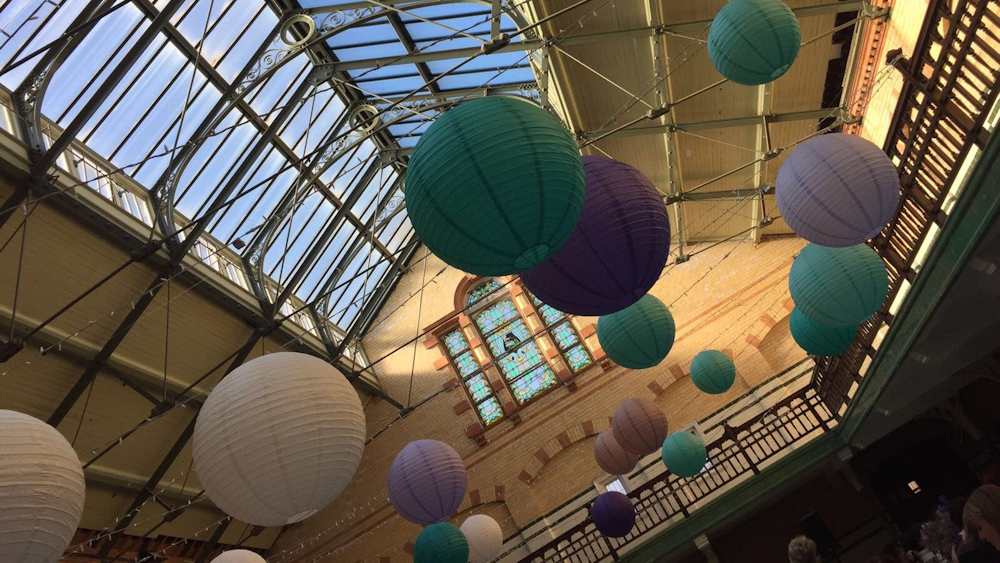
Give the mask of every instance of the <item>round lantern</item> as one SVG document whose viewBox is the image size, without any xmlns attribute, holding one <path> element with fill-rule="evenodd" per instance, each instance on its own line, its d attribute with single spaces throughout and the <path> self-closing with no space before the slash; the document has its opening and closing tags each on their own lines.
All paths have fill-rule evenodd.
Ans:
<svg viewBox="0 0 1000 563">
<path fill-rule="evenodd" d="M 622 310 L 638 300 L 654 285 L 661 273 L 669 253 L 670 241 L 670 227 L 666 209 L 655 187 L 636 168 L 603 156 L 582 156 L 586 175 L 586 196 L 582 213 L 574 231 L 564 245 L 548 260 L 521 274 L 521 278 L 527 288 L 545 303 L 569 314 L 599 316 Z"/>
<path fill-rule="evenodd" d="M 661 455 L 665 466 L 675 475 L 686 478 L 695 476 L 701 472 L 707 461 L 707 450 L 703 441 L 690 432 L 675 432 L 667 437 L 662 446 Z"/>
<path fill-rule="evenodd" d="M 817 324 L 803 314 L 796 307 L 792 312 L 790 318 L 790 327 L 793 338 L 798 345 L 809 354 L 817 356 L 828 356 L 837 355 L 847 350 L 855 338 L 857 331 L 857 326 L 853 325 L 844 327 L 829 327 Z"/>
<path fill-rule="evenodd" d="M 211 563 L 266 563 L 265 559 L 256 553 L 248 550 L 237 549 L 224 552 L 212 559 Z"/>
<path fill-rule="evenodd" d="M 610 359 L 621 366 L 632 369 L 643 369 L 656 366 L 666 357 L 673 345 L 675 334 L 675 326 L 673 318 L 667 307 L 659 299 L 647 293 L 633 304 L 623 310 L 598 318 L 597 335 L 602 348 Z"/>
<path fill-rule="evenodd" d="M 466 519 L 460 528 L 468 543 L 469 554 L 468 563 L 488 563 L 497 557 L 500 553 L 503 541 L 503 535 L 500 525 L 491 517 L 481 514 L 475 514 Z"/>
<path fill-rule="evenodd" d="M 794 61 L 800 48 L 801 32 L 796 16 L 789 7 L 779 0 L 733 0 L 722 7 L 712 22 L 708 39 L 708 54 L 715 68 L 730 81 L 745 85 L 759 85 L 773 81 L 785 73 Z"/>
<path fill-rule="evenodd" d="M 635 524 L 636 513 L 631 501 L 626 495 L 616 491 L 609 491 L 598 496 L 593 505 L 591 513 L 592 520 L 597 528 L 604 536 L 618 538 L 626 536 Z"/>
<path fill-rule="evenodd" d="M 638 461 L 639 456 L 625 450 L 614 438 L 613 429 L 609 428 L 601 432 L 596 439 L 594 447 L 595 459 L 602 470 L 611 475 L 624 475 L 633 469 Z"/>
<path fill-rule="evenodd" d="M 721 394 L 729 390 L 735 381 L 736 371 L 733 361 L 721 351 L 713 350 L 707 350 L 699 353 L 691 363 L 691 380 L 698 389 L 709 394 Z"/>
<path fill-rule="evenodd" d="M 389 498 L 396 511 L 407 521 L 426 526 L 443 522 L 456 513 L 465 495 L 467 484 L 467 470 L 459 454 L 447 444 L 436 440 L 418 440 L 408 443 L 394 460 L 389 470 L 388 483 Z"/>
<path fill-rule="evenodd" d="M 803 248 L 794 261 L 789 274 L 789 286 L 792 299 L 800 312 L 816 323 L 827 327 L 841 327 L 858 325 L 874 314 L 886 299 L 888 290 L 888 276 L 884 263 L 874 250 L 863 244 L 841 248 L 834 248 L 810 244 Z"/>
<path fill-rule="evenodd" d="M 470 549 L 467 539 L 460 529 L 449 523 L 438 523 L 426 527 L 417 538 L 414 547 L 413 557 L 415 563 L 469 563 Z"/>
<path fill-rule="evenodd" d="M 528 100 L 491 96 L 460 103 L 439 116 L 420 138 L 410 158 L 405 179 L 406 209 L 415 231 L 431 251 L 447 263 L 466 272 L 481 275 L 504 275 L 518 273 L 533 267 L 550 257 L 569 237 L 581 213 L 585 195 L 585 178 L 580 153 L 572 136 L 553 115 Z"/>
<path fill-rule="evenodd" d="M 796 233 L 811 242 L 831 247 L 844 247 L 862 243 L 878 234 L 892 218 L 898 203 L 900 187 L 897 171 L 886 154 L 871 142 L 858 136 L 839 133 L 832 133 L 810 139 L 794 150 L 782 165 L 777 175 L 776 188 L 777 205 L 782 217 Z"/>
<path fill-rule="evenodd" d="M 351 480 L 361 460 L 366 436 L 365 415 L 356 391 L 338 369 L 317 357 L 299 353 L 280 352 L 264 355 L 239 366 L 216 386 L 200 410 L 193 435 L 194 464 L 207 495 L 224 512 L 246 523 L 262 526 L 279 526 L 303 520 L 326 506 L 338 496 Z"/>
<path fill-rule="evenodd" d="M 58 431 L 49 425 L 31 416 L 10 410 L 0 410 L 0 560 L 22 563 L 54 563 L 59 560 L 69 544 L 79 524 L 83 509 L 85 496 L 85 483 L 80 461 L 72 447 Z"/>
<path fill-rule="evenodd" d="M 656 405 L 653 401 L 643 398 L 630 398 L 621 402 L 616 409 L 612 421 L 612 430 L 615 441 L 628 452 L 639 455 L 645 455 L 656 451 L 661 445 L 668 433 L 668 422 L 665 414 Z"/>
</svg>

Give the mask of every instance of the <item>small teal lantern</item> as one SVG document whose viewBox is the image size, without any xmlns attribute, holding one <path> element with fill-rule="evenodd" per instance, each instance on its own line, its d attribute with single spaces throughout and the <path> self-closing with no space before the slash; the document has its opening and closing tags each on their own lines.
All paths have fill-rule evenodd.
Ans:
<svg viewBox="0 0 1000 563">
<path fill-rule="evenodd" d="M 848 349 L 855 338 L 857 331 L 857 326 L 853 325 L 844 327 L 829 327 L 817 324 L 803 314 L 797 307 L 792 312 L 790 318 L 790 329 L 794 340 L 801 348 L 811 355 L 820 356 L 831 356 L 840 354 Z"/>
<path fill-rule="evenodd" d="M 707 449 L 705 444 L 700 438 L 689 432 L 680 431 L 670 434 L 665 440 L 662 447 L 661 454 L 664 463 L 669 471 L 678 476 L 687 478 L 695 476 L 701 472 L 707 461 Z"/>
<path fill-rule="evenodd" d="M 823 326 L 839 328 L 859 325 L 876 312 L 886 299 L 888 291 L 888 276 L 884 262 L 873 249 L 863 244 L 840 248 L 825 247 L 812 243 L 803 248 L 794 261 L 789 274 L 789 290 L 797 309 L 812 321 Z"/>
<path fill-rule="evenodd" d="M 708 39 L 708 54 L 715 68 L 730 81 L 745 85 L 760 85 L 773 81 L 785 73 L 795 60 L 800 47 L 801 35 L 799 24 L 793 11 L 780 0 L 732 0 L 721 9 L 712 22 Z"/>
<path fill-rule="evenodd" d="M 729 390 L 735 381 L 736 369 L 732 360 L 722 352 L 717 350 L 706 350 L 699 353 L 691 363 L 691 380 L 699 390 L 709 394 L 721 394 Z"/>
<path fill-rule="evenodd" d="M 449 523 L 439 523 L 426 527 L 420 534 L 415 542 L 413 556 L 415 563 L 468 563 L 470 550 L 467 539 L 460 529 Z"/>
<path fill-rule="evenodd" d="M 672 347 L 675 337 L 675 323 L 669 310 L 660 300 L 650 294 L 646 294 L 633 304 L 617 312 L 599 317 L 597 328 L 597 333 L 602 349 L 612 361 L 624 367 L 632 369 L 644 369 L 656 366 L 666 357 Z"/>
</svg>

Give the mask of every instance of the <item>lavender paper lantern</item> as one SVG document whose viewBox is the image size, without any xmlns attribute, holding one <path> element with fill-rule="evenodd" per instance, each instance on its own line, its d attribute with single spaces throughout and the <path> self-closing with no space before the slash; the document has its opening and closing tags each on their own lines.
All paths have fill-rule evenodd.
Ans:
<svg viewBox="0 0 1000 563">
<path fill-rule="evenodd" d="M 668 433 L 668 424 L 666 416 L 656 405 L 653 401 L 643 398 L 630 398 L 621 402 L 616 409 L 612 421 L 612 429 L 614 438 L 626 451 L 639 455 L 645 455 L 653 452 L 660 448 Z"/>
<path fill-rule="evenodd" d="M 258 554 L 248 550 L 236 549 L 224 552 L 212 559 L 211 563 L 266 563 L 266 560 Z"/>
<path fill-rule="evenodd" d="M 424 526 L 443 522 L 456 513 L 465 495 L 467 484 L 467 473 L 465 465 L 458 453 L 448 445 L 436 440 L 417 440 L 407 444 L 396 457 L 390 468 L 388 479 L 389 498 L 396 511 L 406 520 Z"/>
<path fill-rule="evenodd" d="M 609 491 L 598 496 L 593 505 L 591 513 L 592 520 L 597 528 L 604 536 L 618 538 L 626 536 L 635 525 L 636 513 L 631 501 L 626 495 L 616 491 Z"/>
<path fill-rule="evenodd" d="M 893 217 L 900 197 L 900 185 L 897 170 L 886 154 L 871 142 L 858 136 L 839 133 L 831 133 L 808 140 L 794 150 L 780 168 L 776 183 L 777 206 L 783 218 L 796 233 L 811 242 L 830 247 L 845 247 L 862 243 L 878 234 Z"/>
<path fill-rule="evenodd" d="M 602 470 L 611 475 L 624 475 L 633 469 L 638 461 L 639 456 L 625 450 L 614 438 L 613 430 L 609 428 L 601 432 L 596 439 L 594 447 L 595 459 Z"/>
<path fill-rule="evenodd" d="M 670 226 L 665 206 L 652 183 L 640 172 L 631 166 L 605 157 L 587 155 L 582 157 L 586 176 L 586 194 L 580 219 L 566 243 L 544 262 L 521 274 L 521 279 L 529 290 L 545 303 L 569 314 L 597 316 L 609 314 L 626 308 L 648 292 L 661 274 L 669 253 L 670 241 Z"/>
</svg>

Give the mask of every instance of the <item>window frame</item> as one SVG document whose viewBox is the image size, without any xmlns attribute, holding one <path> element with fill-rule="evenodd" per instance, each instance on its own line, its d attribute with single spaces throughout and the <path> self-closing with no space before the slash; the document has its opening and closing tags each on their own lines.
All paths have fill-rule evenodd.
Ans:
<svg viewBox="0 0 1000 563">
<path fill-rule="evenodd" d="M 529 305 L 538 317 L 539 321 L 543 327 L 543 333 L 548 335 L 551 342 L 566 366 L 575 377 L 595 366 L 598 362 L 586 344 L 585 339 L 580 330 L 573 322 L 575 315 L 566 313 L 546 304 L 539 299 L 539 304 L 535 302 L 536 297 L 521 283 L 521 288 Z M 563 350 L 555 333 L 555 329 L 563 324 L 567 324 L 577 339 L 577 343 Z M 568 357 L 566 352 L 579 346 L 588 357 L 589 363 L 578 370 L 574 369 Z M 541 306 L 547 306 L 563 315 L 561 318 L 551 323 L 547 323 L 546 318 L 541 310 Z"/>
<path fill-rule="evenodd" d="M 455 370 L 458 381 L 466 395 L 481 425 L 486 429 L 504 420 L 508 414 L 504 411 L 504 404 L 494 388 L 485 366 L 476 356 L 473 344 L 465 333 L 460 323 L 455 322 L 449 324 L 438 332 L 437 336 L 449 365 Z M 489 395 L 477 401 L 467 386 L 467 382 L 477 375 L 481 375 L 485 380 L 489 389 Z M 495 400 L 499 408 L 500 416 L 489 423 L 484 419 L 479 407 L 491 398 Z M 476 365 L 477 369 L 468 375 L 463 374 L 456 360 L 464 353 L 469 353 Z M 454 355 L 447 343 L 447 336 L 458 331 L 465 344 L 465 348 Z"/>
</svg>

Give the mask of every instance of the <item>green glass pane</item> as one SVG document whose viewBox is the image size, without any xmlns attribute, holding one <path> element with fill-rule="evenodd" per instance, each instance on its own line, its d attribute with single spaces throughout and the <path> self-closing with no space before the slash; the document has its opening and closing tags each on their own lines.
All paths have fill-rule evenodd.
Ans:
<svg viewBox="0 0 1000 563">
<path fill-rule="evenodd" d="M 566 317 L 565 313 L 545 304 L 533 294 L 529 291 L 528 294 L 541 315 L 546 325 L 550 325 Z"/>
<path fill-rule="evenodd" d="M 468 348 L 468 343 L 459 329 L 445 335 L 444 340 L 451 356 L 454 357 Z"/>
<path fill-rule="evenodd" d="M 518 317 L 519 314 L 513 302 L 508 299 L 499 302 L 491 306 L 478 315 L 476 320 L 481 330 L 484 334 L 489 333 L 497 329 L 506 323 Z"/>
<path fill-rule="evenodd" d="M 490 397 L 490 398 L 477 405 L 479 412 L 484 424 L 487 426 L 503 418 L 504 414 L 499 403 L 495 397 Z"/>
<path fill-rule="evenodd" d="M 487 340 L 492 351 L 495 356 L 501 356 L 513 350 L 515 350 L 524 342 L 531 339 L 531 334 L 524 321 L 519 319 L 487 337 Z"/>
<path fill-rule="evenodd" d="M 499 359 L 499 365 L 504 375 L 509 382 L 527 373 L 536 366 L 543 363 L 543 359 L 542 354 L 536 342 L 531 339 L 513 353 L 507 355 Z"/>
<path fill-rule="evenodd" d="M 501 288 L 501 284 L 497 279 L 492 279 L 475 288 L 475 289 L 471 291 L 467 299 L 467 304 L 470 305 L 475 303 Z"/>
<path fill-rule="evenodd" d="M 558 380 L 552 370 L 547 365 L 543 365 L 536 368 L 523 377 L 511 383 L 511 388 L 515 397 L 519 403 L 523 403 L 538 395 L 547 389 L 557 384 Z"/>
<path fill-rule="evenodd" d="M 493 394 L 486 379 L 482 374 L 478 374 L 466 380 L 465 384 L 475 403 Z"/>
<path fill-rule="evenodd" d="M 465 378 L 479 370 L 479 366 L 471 352 L 466 352 L 453 359 L 462 377 Z"/>
<path fill-rule="evenodd" d="M 565 350 L 579 343 L 579 339 L 575 331 L 568 321 L 561 324 L 553 329 L 553 334 L 560 350 Z"/>
<path fill-rule="evenodd" d="M 582 345 L 569 349 L 565 354 L 571 368 L 574 372 L 577 372 L 588 366 L 592 363 L 592 359 L 589 354 Z"/>
</svg>

